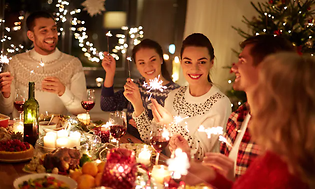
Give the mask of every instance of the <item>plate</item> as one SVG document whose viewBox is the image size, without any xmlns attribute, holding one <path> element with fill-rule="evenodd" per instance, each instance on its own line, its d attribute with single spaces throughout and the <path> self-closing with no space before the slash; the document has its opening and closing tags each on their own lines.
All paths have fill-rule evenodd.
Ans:
<svg viewBox="0 0 315 189">
<path fill-rule="evenodd" d="M 31 157 L 27 157 L 29 158 L 19 159 L 0 159 L 0 162 L 13 163 L 22 162 L 27 161 L 33 158 Z"/>
<path fill-rule="evenodd" d="M 74 189 L 77 188 L 77 184 L 74 180 L 69 177 L 61 175 L 53 174 L 43 173 L 40 173 L 36 174 L 31 174 L 20 177 L 14 180 L 13 185 L 15 189 L 19 189 L 19 187 L 18 185 L 23 183 L 25 181 L 29 181 L 27 180 L 32 179 L 43 178 L 45 176 L 50 176 L 54 177 L 58 180 L 65 182 L 69 187 L 70 189 Z"/>
</svg>

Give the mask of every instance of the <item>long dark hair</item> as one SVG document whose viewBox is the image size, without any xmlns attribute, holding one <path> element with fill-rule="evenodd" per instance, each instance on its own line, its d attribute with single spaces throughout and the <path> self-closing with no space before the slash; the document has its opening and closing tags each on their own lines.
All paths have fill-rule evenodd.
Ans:
<svg viewBox="0 0 315 189">
<path fill-rule="evenodd" d="M 211 42 L 210 41 L 206 36 L 200 33 L 194 33 L 185 38 L 185 40 L 183 41 L 180 53 L 181 59 L 182 57 L 182 55 L 185 48 L 188 47 L 192 46 L 199 47 L 206 47 L 208 50 L 210 57 L 211 61 L 213 60 L 215 56 L 214 53 L 214 49 Z M 212 82 L 209 75 L 208 76 L 208 80 L 211 84 Z"/>
<path fill-rule="evenodd" d="M 161 73 L 164 78 L 169 81 L 172 81 L 171 75 L 169 73 L 167 69 L 165 61 L 163 57 L 163 52 L 162 48 L 157 42 L 150 39 L 144 39 L 137 45 L 133 48 L 132 53 L 132 58 L 134 61 L 135 63 L 135 58 L 136 54 L 139 50 L 147 48 L 149 49 L 153 49 L 157 52 L 159 56 L 162 60 L 161 69 Z"/>
</svg>

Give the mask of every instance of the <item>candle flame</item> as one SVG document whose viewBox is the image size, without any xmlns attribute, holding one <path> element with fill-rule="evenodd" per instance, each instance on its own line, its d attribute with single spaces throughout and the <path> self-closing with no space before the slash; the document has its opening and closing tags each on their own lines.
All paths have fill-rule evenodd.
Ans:
<svg viewBox="0 0 315 189">
<path fill-rule="evenodd" d="M 180 179 L 181 175 L 187 175 L 188 171 L 187 171 L 190 166 L 189 160 L 187 154 L 184 152 L 179 148 L 178 147 L 175 151 L 175 154 L 171 155 L 175 157 L 173 157 L 167 160 L 168 167 L 169 171 L 172 171 L 173 173 L 173 177 L 176 179 Z"/>
<path fill-rule="evenodd" d="M 110 31 L 109 30 L 106 34 L 106 36 L 111 37 L 112 37 L 112 35 Z"/>
<path fill-rule="evenodd" d="M 124 168 L 121 166 L 119 166 L 117 170 L 121 173 L 125 172 L 124 171 Z"/>
<path fill-rule="evenodd" d="M 161 80 L 160 79 L 160 75 L 158 75 L 158 77 L 153 79 L 149 79 L 149 83 L 144 82 L 143 86 L 147 88 L 149 93 L 150 92 L 153 90 L 160 90 L 158 91 L 163 92 L 164 89 L 167 89 L 167 87 L 162 85 L 163 81 Z M 150 100 L 152 93 L 148 99 L 149 100 Z"/>
</svg>

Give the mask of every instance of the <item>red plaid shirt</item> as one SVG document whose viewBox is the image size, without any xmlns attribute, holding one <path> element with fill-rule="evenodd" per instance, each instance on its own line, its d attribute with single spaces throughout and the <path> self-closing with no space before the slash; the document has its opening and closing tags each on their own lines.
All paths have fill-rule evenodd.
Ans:
<svg viewBox="0 0 315 189">
<path fill-rule="evenodd" d="M 262 153 L 262 151 L 259 146 L 252 141 L 251 142 L 251 137 L 249 131 L 249 122 L 248 125 L 246 129 L 243 137 L 240 144 L 238 153 L 237 158 L 235 173 L 235 177 L 237 178 L 244 174 L 249 166 L 253 161 L 256 157 Z M 244 103 L 246 104 L 241 105 L 236 111 L 231 114 L 228 120 L 227 125 L 226 132 L 224 135 L 228 142 L 233 145 L 239 132 L 238 132 L 241 128 L 243 122 L 246 116 L 249 112 L 249 107 L 248 103 Z M 221 143 L 220 149 L 221 153 L 227 155 L 225 156 L 229 156 L 229 154 L 232 149 L 233 148 L 229 146 L 224 143 Z"/>
</svg>

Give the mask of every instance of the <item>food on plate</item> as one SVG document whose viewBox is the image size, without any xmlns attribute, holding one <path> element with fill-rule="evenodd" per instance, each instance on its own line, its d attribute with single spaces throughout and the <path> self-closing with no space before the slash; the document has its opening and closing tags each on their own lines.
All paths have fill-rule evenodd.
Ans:
<svg viewBox="0 0 315 189">
<path fill-rule="evenodd" d="M 95 177 L 98 172 L 98 168 L 96 164 L 93 162 L 87 162 L 83 164 L 82 171 L 83 174 L 88 174 L 94 177 Z"/>
<path fill-rule="evenodd" d="M 2 140 L 0 143 L 0 159 L 3 160 L 13 161 L 16 160 L 25 160 L 30 159 L 32 158 L 34 153 L 34 149 L 29 143 L 25 142 L 21 142 L 20 140 L 14 139 L 15 140 L 10 139 L 8 140 Z"/>
<path fill-rule="evenodd" d="M 9 132 L 6 128 L 0 127 L 0 141 L 3 141 L 11 139 L 11 136 Z"/>
<path fill-rule="evenodd" d="M 19 189 L 56 189 L 56 188 L 63 189 L 70 189 L 70 187 L 64 182 L 56 179 L 55 177 L 51 176 L 45 176 L 42 178 L 30 179 L 27 181 L 25 181 L 21 184 L 19 184 Z"/>
<path fill-rule="evenodd" d="M 79 167 L 79 166 L 81 155 L 79 151 L 80 150 L 75 149 L 65 148 L 59 148 L 54 151 L 50 153 L 45 155 L 45 156 L 43 164 L 47 171 L 48 170 L 53 170 L 53 168 L 57 167 L 59 171 L 59 173 L 64 173 L 66 174 L 69 170 L 70 169 L 74 169 Z"/>
<path fill-rule="evenodd" d="M 83 154 L 80 160 L 80 166 L 82 167 L 85 162 L 91 162 L 91 161 L 90 157 L 86 154 Z"/>
<path fill-rule="evenodd" d="M 95 178 L 92 176 L 88 174 L 84 174 L 82 175 L 77 179 L 78 189 L 89 189 L 95 187 Z"/>
</svg>

